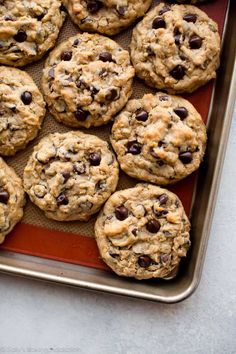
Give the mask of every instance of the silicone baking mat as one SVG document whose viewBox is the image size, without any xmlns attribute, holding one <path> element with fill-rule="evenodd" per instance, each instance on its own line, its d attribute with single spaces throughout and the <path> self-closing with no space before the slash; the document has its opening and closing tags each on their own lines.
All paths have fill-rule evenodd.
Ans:
<svg viewBox="0 0 236 354">
<path fill-rule="evenodd" d="M 102 269 L 108 269 L 99 256 L 94 236 L 94 224 L 96 219 L 96 215 L 88 222 L 69 222 L 63 223 L 47 219 L 41 211 L 28 200 L 23 219 L 7 237 L 5 242 L 0 246 L 0 250 L 6 250 L 76 264 Z M 6 160 L 17 172 L 21 176 L 30 154 L 32 153 L 33 147 L 42 137 L 52 132 L 62 132 L 69 131 L 70 129 L 58 123 L 48 113 L 44 121 L 42 129 L 38 137 L 23 151 L 18 153 L 15 157 Z M 184 97 L 190 100 L 202 116 L 203 119 L 206 123 L 208 117 L 213 89 L 213 81 L 189 95 L 184 95 Z M 196 173 L 168 188 L 179 196 L 182 201 L 186 211 L 189 215 L 196 182 Z M 224 23 L 226 15 L 228 0 L 216 0 L 199 7 L 218 23 L 220 34 L 222 35 Z M 68 15 L 59 37 L 58 43 L 79 32 L 79 30 L 71 21 Z M 45 59 L 24 68 L 34 79 L 40 88 L 40 79 Z M 112 38 L 128 50 L 132 32 L 133 27 Z M 155 92 L 147 87 L 140 81 L 135 78 L 133 93 L 132 97 L 137 98 L 148 92 Z M 106 126 L 85 130 L 83 131 L 97 135 L 102 138 L 108 140 L 111 124 Z M 124 173 L 120 172 L 120 177 L 118 189 L 122 189 L 133 186 L 139 181 L 127 177 Z M 153 5 L 158 4 L 155 0 Z"/>
</svg>

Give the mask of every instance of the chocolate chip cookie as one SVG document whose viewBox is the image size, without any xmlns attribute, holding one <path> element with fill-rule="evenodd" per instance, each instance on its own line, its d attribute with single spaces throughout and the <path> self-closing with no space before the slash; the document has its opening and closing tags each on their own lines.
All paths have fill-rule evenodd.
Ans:
<svg viewBox="0 0 236 354">
<path fill-rule="evenodd" d="M 4 241 L 5 237 L 14 227 L 21 219 L 23 215 L 23 208 L 25 204 L 25 199 L 24 192 L 21 179 L 17 176 L 14 170 L 6 164 L 0 156 L 0 244 Z"/>
<path fill-rule="evenodd" d="M 138 99 L 130 100 L 125 108 L 117 117 L 112 128 L 111 137 L 111 142 L 116 153 L 122 170 L 132 177 L 149 182 L 161 185 L 171 184 L 176 182 L 190 174 L 198 168 L 205 152 L 206 140 L 206 127 L 201 117 L 191 103 L 181 97 L 173 96 L 162 93 L 157 93 L 156 95 L 148 94 L 144 95 L 142 99 Z"/>
<path fill-rule="evenodd" d="M 180 200 L 175 194 L 165 189 L 155 186 L 147 184 L 139 184 L 132 188 L 116 192 L 109 198 L 99 215 L 95 227 L 95 235 L 99 250 L 103 260 L 119 275 L 139 279 L 160 278 L 167 277 L 178 265 L 182 257 L 185 257 L 190 244 L 190 235 L 189 237 L 190 224 Z"/>
<path fill-rule="evenodd" d="M 82 30 L 87 31 L 98 32 L 103 34 L 112 35 L 116 34 L 133 23 L 137 18 L 142 17 L 149 8 L 151 4 L 152 0 L 145 0 L 141 1 L 133 0 L 100 0 L 102 1 L 94 0 L 64 0 L 64 3 L 67 8 L 72 19 Z"/>
<path fill-rule="evenodd" d="M 45 65 L 42 80 L 42 86 L 49 109 L 52 115 L 60 122 L 72 127 L 86 127 L 103 125 L 109 121 L 117 112 L 121 110 L 126 103 L 132 92 L 132 82 L 134 74 L 134 70 L 130 63 L 129 53 L 118 45 L 115 41 L 100 35 L 84 33 L 70 38 L 52 51 Z"/>
<path fill-rule="evenodd" d="M 106 142 L 95 136 L 81 133 L 82 132 L 68 132 L 63 134 L 57 133 L 51 134 L 42 139 L 36 147 L 28 162 L 24 172 L 24 187 L 32 202 L 45 212 L 45 215 L 49 218 L 60 221 L 68 221 L 77 220 L 86 221 L 95 213 L 99 210 L 102 205 L 115 190 L 117 185 L 119 171 L 118 164 L 114 155 Z"/>
<path fill-rule="evenodd" d="M 28 143 L 35 138 L 41 126 L 45 113 L 45 104 L 42 95 L 31 77 L 27 73 L 15 68 L 0 66 L 0 155 L 11 156 L 21 149 L 25 148 Z"/>
<path fill-rule="evenodd" d="M 66 14 L 59 0 L 6 0 L 4 1 L 0 1 L 0 64 L 10 65 L 11 66 L 23 66 L 39 59 L 44 55 L 47 50 L 54 46 Z"/>
<path fill-rule="evenodd" d="M 176 93 L 191 92 L 203 85 L 216 76 L 216 70 L 219 66 L 220 40 L 217 24 L 207 16 L 208 15 L 196 7 L 189 5 L 170 5 L 161 3 L 151 10 L 137 26 L 134 30 L 131 45 L 131 58 L 137 74 L 146 84 L 159 89 L 164 89 L 170 93 Z"/>
</svg>

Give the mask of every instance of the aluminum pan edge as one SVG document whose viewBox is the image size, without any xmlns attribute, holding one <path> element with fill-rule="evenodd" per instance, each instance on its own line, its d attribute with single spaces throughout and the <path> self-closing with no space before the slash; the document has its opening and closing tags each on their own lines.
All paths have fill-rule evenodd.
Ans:
<svg viewBox="0 0 236 354">
<path fill-rule="evenodd" d="M 186 272 L 182 273 L 170 282 L 160 281 L 158 288 L 156 283 L 149 283 L 147 289 L 147 283 L 123 279 L 109 273 L 80 266 L 75 266 L 55 261 L 43 260 L 36 257 L 21 255 L 11 252 L 1 252 L 0 259 L 0 271 L 5 273 L 72 286 L 115 294 L 168 303 L 173 303 L 181 301 L 190 296 L 196 289 L 200 281 L 216 200 L 231 123 L 236 92 L 236 66 L 235 62 L 236 44 L 236 23 L 233 18 L 236 11 L 236 3 L 231 0 L 228 15 L 228 22 L 226 28 L 221 60 L 222 64 L 218 74 L 208 130 L 210 150 L 207 150 L 206 159 L 200 170 L 196 192 L 197 197 L 194 203 L 192 214 L 192 231 L 196 246 L 192 252 L 190 262 L 186 262 Z"/>
</svg>

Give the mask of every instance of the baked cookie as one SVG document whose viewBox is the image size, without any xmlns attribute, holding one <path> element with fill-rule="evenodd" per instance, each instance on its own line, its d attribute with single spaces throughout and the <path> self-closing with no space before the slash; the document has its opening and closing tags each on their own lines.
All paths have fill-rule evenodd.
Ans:
<svg viewBox="0 0 236 354">
<path fill-rule="evenodd" d="M 190 174 L 198 168 L 205 152 L 206 140 L 206 127 L 201 117 L 191 103 L 181 97 L 173 96 L 162 93 L 157 93 L 156 95 L 148 94 L 144 95 L 142 99 L 138 99 L 130 100 L 122 112 L 118 115 L 112 128 L 111 137 L 111 142 L 116 153 L 122 170 L 132 177 L 157 184 L 162 185 L 174 183 Z"/>
<path fill-rule="evenodd" d="M 0 146 L 0 155 L 9 156 L 14 155 L 19 150 L 25 148 L 28 143 L 35 138 L 41 126 L 41 124 L 45 114 L 45 104 L 42 95 L 31 77 L 27 73 L 15 68 L 0 66 Z"/>
<path fill-rule="evenodd" d="M 13 66 L 23 66 L 39 59 L 52 47 L 54 46 L 66 14 L 59 0 L 6 0 L 4 1 L 0 1 L 0 64 L 3 64 Z"/>
<path fill-rule="evenodd" d="M 131 58 L 137 74 L 146 84 L 159 89 L 164 89 L 170 93 L 176 93 L 191 92 L 203 85 L 216 76 L 216 70 L 219 66 L 220 40 L 217 24 L 198 8 L 190 5 L 169 5 L 161 3 L 151 10 L 137 26 L 134 30 L 131 43 Z"/>
<path fill-rule="evenodd" d="M 84 33 L 70 38 L 61 44 L 51 52 L 43 70 L 42 86 L 49 109 L 51 113 L 58 121 L 75 128 L 82 127 L 98 126 L 107 123 L 117 112 L 121 110 L 126 103 L 132 92 L 132 80 L 135 73 L 133 68 L 130 64 L 129 53 L 121 48 L 115 41 L 100 35 Z"/>
<path fill-rule="evenodd" d="M 141 1 L 133 0 L 100 0 L 102 1 L 94 0 L 64 0 L 64 3 L 72 19 L 82 30 L 87 31 L 98 32 L 103 34 L 112 35 L 116 34 L 133 23 L 137 18 L 142 17 L 149 8 L 151 4 L 152 0 L 145 0 Z"/>
<path fill-rule="evenodd" d="M 23 208 L 25 204 L 25 199 L 24 192 L 21 179 L 17 176 L 14 170 L 6 164 L 0 156 L 0 245 L 4 240 L 6 235 L 9 234 L 14 227 L 21 219 L 23 215 Z"/>
<path fill-rule="evenodd" d="M 145 184 L 139 184 L 132 188 L 119 191 L 113 194 L 108 200 L 99 215 L 95 227 L 95 235 L 99 250 L 103 260 L 119 275 L 138 279 L 161 278 L 167 277 L 178 265 L 182 257 L 185 257 L 190 244 L 190 235 L 189 237 L 190 224 L 180 200 L 174 193 L 156 186 Z"/>
<path fill-rule="evenodd" d="M 24 187 L 32 202 L 45 212 L 45 215 L 49 218 L 60 221 L 69 221 L 76 220 L 87 221 L 91 216 L 99 210 L 102 205 L 115 190 L 117 185 L 119 171 L 117 162 L 113 153 L 106 142 L 93 135 L 84 134 L 80 132 L 68 132 L 63 134 L 57 133 L 51 134 L 42 139 L 39 144 L 35 147 L 24 171 Z"/>
</svg>

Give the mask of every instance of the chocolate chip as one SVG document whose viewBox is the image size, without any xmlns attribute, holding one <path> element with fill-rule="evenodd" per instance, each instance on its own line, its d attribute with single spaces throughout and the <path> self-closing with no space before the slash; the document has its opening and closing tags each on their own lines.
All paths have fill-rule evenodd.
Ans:
<svg viewBox="0 0 236 354">
<path fill-rule="evenodd" d="M 146 225 L 147 230 L 151 233 L 157 233 L 159 230 L 161 226 L 159 222 L 157 220 L 153 219 L 151 220 L 149 220 Z"/>
<path fill-rule="evenodd" d="M 89 112 L 88 111 L 84 111 L 83 109 L 78 108 L 76 112 L 75 113 L 75 118 L 79 121 L 85 121 L 87 118 L 89 114 Z"/>
<path fill-rule="evenodd" d="M 26 41 L 27 37 L 27 35 L 25 31 L 20 29 L 19 29 L 17 33 L 15 34 L 13 38 L 18 42 L 21 43 L 25 41 Z"/>
<path fill-rule="evenodd" d="M 167 215 L 168 214 L 168 210 L 162 210 L 160 211 L 156 211 L 155 214 L 156 217 L 162 217 L 163 215 Z"/>
<path fill-rule="evenodd" d="M 13 21 L 13 19 L 11 15 L 6 15 L 5 17 L 4 15 L 4 20 L 7 21 Z"/>
<path fill-rule="evenodd" d="M 80 44 L 81 40 L 77 38 L 76 40 L 75 38 L 73 45 L 76 46 Z"/>
<path fill-rule="evenodd" d="M 64 183 L 67 182 L 70 177 L 70 172 L 66 171 L 64 172 L 62 172 L 61 175 L 62 175 L 64 179 Z"/>
<path fill-rule="evenodd" d="M 127 6 L 118 6 L 117 9 L 117 11 L 120 16 L 124 16 L 128 8 Z"/>
<path fill-rule="evenodd" d="M 149 267 L 152 263 L 152 261 L 150 257 L 146 255 L 141 255 L 143 256 L 139 256 L 138 261 L 139 266 L 144 268 Z"/>
<path fill-rule="evenodd" d="M 180 44 L 181 34 L 177 34 L 174 36 L 175 42 L 175 44 L 178 45 Z"/>
<path fill-rule="evenodd" d="M 159 96 L 159 100 L 162 101 L 168 101 L 169 99 L 169 97 L 167 96 Z"/>
<path fill-rule="evenodd" d="M 202 40 L 199 36 L 195 35 L 194 35 L 190 38 L 189 43 L 189 45 L 191 49 L 199 49 L 202 45 Z"/>
<path fill-rule="evenodd" d="M 137 110 L 135 114 L 136 114 L 136 119 L 139 121 L 145 122 L 148 118 L 148 112 L 141 108 Z"/>
<path fill-rule="evenodd" d="M 137 236 L 138 229 L 136 228 L 135 228 L 131 231 L 134 236 Z"/>
<path fill-rule="evenodd" d="M 171 10 L 171 8 L 167 5 L 166 5 L 159 11 L 159 15 L 162 15 L 167 12 Z"/>
<path fill-rule="evenodd" d="M 70 51 L 65 51 L 61 53 L 61 60 L 66 61 L 70 61 L 72 57 L 72 52 Z"/>
<path fill-rule="evenodd" d="M 142 147 L 142 145 L 136 141 L 131 141 L 133 142 L 129 142 L 127 146 L 128 148 L 128 152 L 134 155 L 136 155 L 140 154 Z"/>
<path fill-rule="evenodd" d="M 55 72 L 53 66 L 48 72 L 49 77 L 53 79 L 55 78 Z"/>
<path fill-rule="evenodd" d="M 29 105 L 32 101 L 32 94 L 30 92 L 26 91 L 21 94 L 21 98 L 22 102 L 26 105 Z"/>
<path fill-rule="evenodd" d="M 101 54 L 100 52 L 99 59 L 100 60 L 104 62 L 111 62 L 112 60 L 112 56 L 110 52 L 102 52 Z"/>
<path fill-rule="evenodd" d="M 116 258 L 118 255 L 118 254 L 113 252 L 109 252 L 109 254 L 112 258 Z"/>
<path fill-rule="evenodd" d="M 110 91 L 106 96 L 106 100 L 111 101 L 115 100 L 117 98 L 117 94 L 118 94 L 116 89 L 111 89 Z"/>
<path fill-rule="evenodd" d="M 7 204 L 8 201 L 10 196 L 9 197 L 9 193 L 7 191 L 1 190 L 0 193 L 0 203 Z"/>
<path fill-rule="evenodd" d="M 192 22 L 195 23 L 197 19 L 197 15 L 195 14 L 186 14 L 183 18 L 184 20 L 188 22 Z"/>
<path fill-rule="evenodd" d="M 40 21 L 42 20 L 45 15 L 45 13 L 41 13 L 40 15 L 36 15 L 37 20 Z"/>
<path fill-rule="evenodd" d="M 168 200 L 168 198 L 167 194 L 163 194 L 158 197 L 158 198 L 160 205 L 166 204 Z"/>
<path fill-rule="evenodd" d="M 174 112 L 182 119 L 180 120 L 184 120 L 188 115 L 188 110 L 184 107 L 179 107 L 175 109 L 174 108 Z"/>
<path fill-rule="evenodd" d="M 116 208 L 115 211 L 115 215 L 117 219 L 121 221 L 125 220 L 128 216 L 128 209 L 124 206 L 120 206 Z"/>
<path fill-rule="evenodd" d="M 86 171 L 86 165 L 84 163 L 76 162 L 73 166 L 73 171 L 79 175 L 85 173 Z"/>
<path fill-rule="evenodd" d="M 155 53 L 152 47 L 150 46 L 148 46 L 146 50 L 148 55 L 148 56 L 152 56 L 156 54 Z"/>
<path fill-rule="evenodd" d="M 94 166 L 99 166 L 101 161 L 101 155 L 98 153 L 91 153 L 89 156 L 89 160 L 91 165 Z"/>
<path fill-rule="evenodd" d="M 61 10 L 59 11 L 62 11 L 67 12 L 67 10 L 64 5 L 61 5 L 59 9 Z"/>
<path fill-rule="evenodd" d="M 181 80 L 184 77 L 185 73 L 185 68 L 183 66 L 179 65 L 178 64 L 175 68 L 170 71 L 170 75 L 175 79 L 177 80 Z"/>
<path fill-rule="evenodd" d="M 166 24 L 163 18 L 159 17 L 158 17 L 154 19 L 152 24 L 152 28 L 155 29 L 162 28 L 166 28 Z"/>
<path fill-rule="evenodd" d="M 192 153 L 187 151 L 188 152 L 180 152 L 179 154 L 179 158 L 182 162 L 184 164 L 188 164 L 192 162 Z"/>
<path fill-rule="evenodd" d="M 65 194 L 63 194 L 63 193 L 59 195 L 56 200 L 57 202 L 57 204 L 58 206 L 63 205 L 68 205 L 69 201 Z"/>
<path fill-rule="evenodd" d="M 100 1 L 92 0 L 88 0 L 87 3 L 87 10 L 91 13 L 95 13 L 100 9 L 102 5 Z"/>
</svg>

